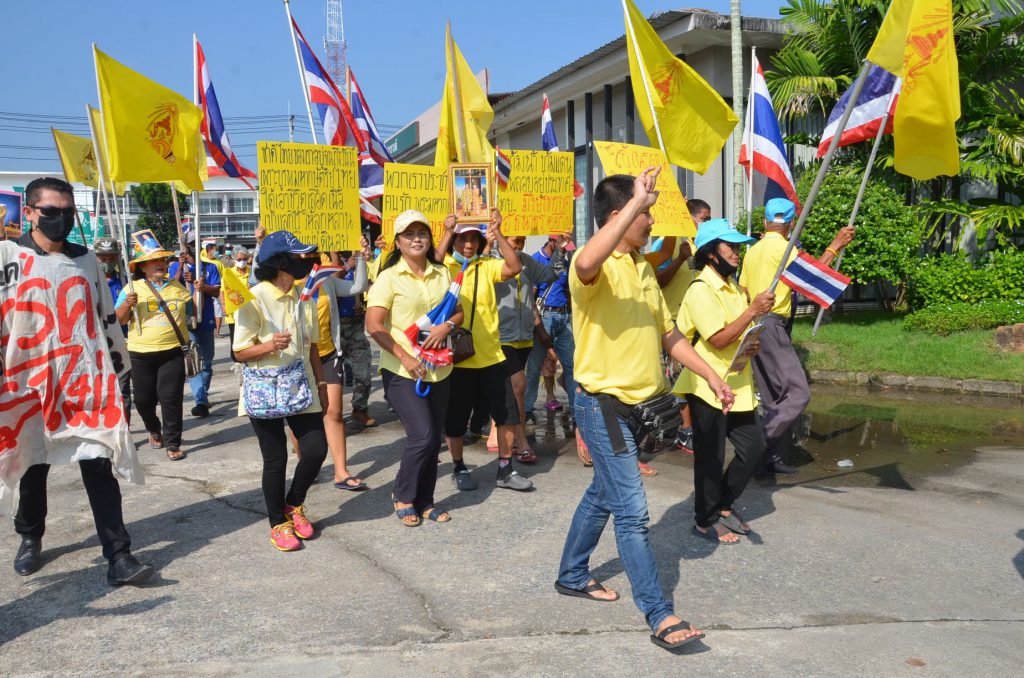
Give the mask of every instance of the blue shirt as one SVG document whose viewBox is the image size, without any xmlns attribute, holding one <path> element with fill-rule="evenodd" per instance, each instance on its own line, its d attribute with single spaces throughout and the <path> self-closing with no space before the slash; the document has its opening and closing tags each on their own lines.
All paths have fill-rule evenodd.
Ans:
<svg viewBox="0 0 1024 678">
<path fill-rule="evenodd" d="M 204 294 L 201 320 L 198 325 L 198 330 L 215 330 L 215 316 L 213 302 L 213 298 Z M 202 262 L 204 282 L 208 286 L 221 286 L 221 281 L 220 273 L 215 265 L 207 262 Z M 180 262 L 174 260 L 168 268 L 168 278 L 172 279 L 176 277 Z M 193 264 L 188 264 L 186 270 L 195 276 L 195 268 Z M 189 283 L 188 288 L 190 292 L 194 292 L 194 285 Z"/>
<path fill-rule="evenodd" d="M 118 274 L 112 277 L 107 277 L 107 282 L 114 304 L 115 308 L 119 305 L 117 300 L 123 300 L 122 292 L 124 285 Z M 121 328 L 126 338 L 128 335 L 128 326 L 124 323 Z"/>
<path fill-rule="evenodd" d="M 568 273 L 569 267 L 567 263 L 566 269 L 557 280 L 551 283 L 541 283 L 536 286 L 538 300 L 543 298 L 543 305 L 549 307 L 562 307 L 570 305 L 568 287 Z M 534 259 L 544 265 L 548 265 L 551 258 L 542 249 L 532 255 Z M 546 290 L 552 286 L 550 293 Z"/>
</svg>

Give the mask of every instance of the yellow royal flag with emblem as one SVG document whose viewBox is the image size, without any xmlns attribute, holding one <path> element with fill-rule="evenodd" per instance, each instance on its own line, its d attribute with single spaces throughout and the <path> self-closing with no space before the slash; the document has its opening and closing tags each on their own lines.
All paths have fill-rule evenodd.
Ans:
<svg viewBox="0 0 1024 678">
<path fill-rule="evenodd" d="M 494 115 L 486 94 L 453 40 L 449 23 L 446 29 L 446 76 L 434 162 L 435 166 L 445 166 L 453 162 L 494 164 L 494 149 L 487 137 Z M 465 141 L 465 150 L 462 143 L 463 136 Z M 460 117 L 462 122 L 460 131 Z"/>
<path fill-rule="evenodd" d="M 658 147 L 657 122 L 669 163 L 703 174 L 721 151 L 738 121 L 736 115 L 717 92 L 687 64 L 674 56 L 631 0 L 624 0 L 627 49 L 634 97 L 640 117 L 652 147 Z"/>
<path fill-rule="evenodd" d="M 203 187 L 199 174 L 200 159 L 204 152 L 199 131 L 202 115 L 201 109 L 177 93 L 126 67 L 94 47 L 94 53 L 110 170 L 113 180 L 151 183 L 180 181 L 191 190 L 202 191 Z"/>
<path fill-rule="evenodd" d="M 958 62 L 953 36 L 953 16 L 951 0 L 893 0 L 866 59 L 904 79 L 893 119 L 895 170 L 918 180 L 928 180 L 940 175 L 954 176 L 959 173 L 959 148 L 955 125 L 961 114 L 960 104 Z"/>
<path fill-rule="evenodd" d="M 223 270 L 222 281 L 224 296 L 225 308 L 225 313 L 231 315 L 241 306 L 248 301 L 252 300 L 253 296 L 249 290 L 247 278 L 243 278 L 234 268 L 226 267 Z"/>
<path fill-rule="evenodd" d="M 102 123 L 100 110 L 88 105 L 90 120 L 90 126 L 96 139 L 100 155 L 100 166 L 103 171 L 103 175 L 109 183 L 111 177 L 110 172 L 109 164 L 107 160 L 106 141 L 102 135 Z M 124 195 L 127 185 L 123 182 L 115 182 L 114 187 L 115 193 L 120 196 Z M 104 187 L 104 190 L 109 190 L 109 185 Z"/>
<path fill-rule="evenodd" d="M 95 188 L 99 186 L 99 178 L 93 145 L 91 140 L 51 128 L 55 143 L 65 175 L 65 179 L 70 183 L 80 183 Z"/>
</svg>

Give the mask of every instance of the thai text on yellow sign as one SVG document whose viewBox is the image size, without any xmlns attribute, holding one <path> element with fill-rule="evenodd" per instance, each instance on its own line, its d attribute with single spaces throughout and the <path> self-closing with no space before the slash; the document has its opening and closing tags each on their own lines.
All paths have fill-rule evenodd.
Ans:
<svg viewBox="0 0 1024 678">
<path fill-rule="evenodd" d="M 314 243 L 326 251 L 359 249 L 360 238 L 359 193 L 358 168 L 356 150 L 351 147 L 261 141 L 257 143 L 261 225 L 269 232 L 288 230 L 303 242 Z"/>
<path fill-rule="evenodd" d="M 544 235 L 553 233 L 573 231 L 573 217 L 574 157 L 572 153 L 522 150 L 508 151 L 511 168 L 508 188 L 498 188 L 498 207 L 503 217 L 502 232 L 508 236 Z"/>
<path fill-rule="evenodd" d="M 415 210 L 421 212 L 429 221 L 435 245 L 443 238 L 445 217 L 452 211 L 448 189 L 448 168 L 444 166 L 440 167 L 394 163 L 385 163 L 384 168 L 384 193 L 382 201 L 382 234 L 387 241 L 389 250 L 395 238 L 394 227 L 396 216 L 407 210 Z"/>
<path fill-rule="evenodd" d="M 626 174 L 635 176 L 648 167 L 656 166 L 661 168 L 656 187 L 659 194 L 658 199 L 651 211 L 655 221 L 651 235 L 659 236 L 680 235 L 691 237 L 696 236 L 696 227 L 686 205 L 686 200 L 681 191 L 675 178 L 674 168 L 668 162 L 664 154 L 658 149 L 616 142 L 594 141 L 594 145 L 606 175 Z"/>
</svg>

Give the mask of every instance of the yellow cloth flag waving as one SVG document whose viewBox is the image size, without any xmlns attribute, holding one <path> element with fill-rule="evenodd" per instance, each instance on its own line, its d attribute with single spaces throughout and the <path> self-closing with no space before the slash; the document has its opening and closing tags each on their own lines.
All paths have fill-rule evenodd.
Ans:
<svg viewBox="0 0 1024 678">
<path fill-rule="evenodd" d="M 867 59 L 904 79 L 894 116 L 893 129 L 896 171 L 919 180 L 928 180 L 940 175 L 956 176 L 959 172 L 959 150 L 955 124 L 961 114 L 960 104 L 958 62 L 954 44 L 951 0 L 893 0 Z"/>
<path fill-rule="evenodd" d="M 487 137 L 494 115 L 486 95 L 452 37 L 450 23 L 446 28 L 446 76 L 444 92 L 441 104 L 441 115 L 435 155 L 435 166 L 446 166 L 451 162 L 494 164 L 494 149 Z M 461 138 L 464 134 L 466 150 L 463 150 Z M 460 111 L 462 123 L 460 131 Z"/>
<path fill-rule="evenodd" d="M 109 185 L 110 176 L 110 169 L 108 159 L 107 161 L 106 141 L 102 134 L 102 124 L 100 111 L 92 106 L 88 106 L 90 121 L 90 126 L 93 137 L 97 140 L 100 156 L 99 161 L 105 178 Z M 123 182 L 115 182 L 114 187 L 115 193 L 120 196 L 123 196 L 126 190 L 126 184 Z M 109 186 L 103 186 L 104 190 L 109 190 Z"/>
<path fill-rule="evenodd" d="M 247 278 L 243 278 L 234 268 L 229 268 L 225 267 L 223 270 L 222 279 L 224 298 L 225 313 L 232 316 L 238 308 L 248 301 L 253 300 L 253 295 L 249 290 Z"/>
<path fill-rule="evenodd" d="M 199 157 L 203 152 L 199 131 L 202 115 L 201 109 L 182 96 L 119 63 L 94 47 L 94 53 L 111 176 L 114 180 L 157 183 L 181 180 L 189 189 L 201 191 L 204 187 L 198 173 Z"/>
<path fill-rule="evenodd" d="M 655 124 L 656 118 L 667 158 L 673 164 L 703 174 L 718 155 L 739 120 L 717 92 L 688 65 L 673 55 L 631 0 L 624 0 L 627 49 L 634 96 L 640 117 L 652 147 L 658 147 L 658 136 Z"/>
<path fill-rule="evenodd" d="M 55 143 L 65 175 L 65 179 L 70 183 L 80 183 L 95 188 L 99 186 L 99 179 L 93 145 L 91 140 L 51 128 Z"/>
</svg>

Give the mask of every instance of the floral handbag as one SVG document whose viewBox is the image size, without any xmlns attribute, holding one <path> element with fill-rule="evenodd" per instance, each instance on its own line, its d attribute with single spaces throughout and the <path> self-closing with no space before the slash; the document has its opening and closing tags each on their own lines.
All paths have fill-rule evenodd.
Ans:
<svg viewBox="0 0 1024 678">
<path fill-rule="evenodd" d="M 278 367 L 258 368 L 245 365 L 242 372 L 242 396 L 246 413 L 252 418 L 263 419 L 282 418 L 301 413 L 312 404 L 313 393 L 306 375 L 303 359 L 298 358 L 289 364 Z M 298 345 L 301 351 L 304 342 L 301 338 L 304 324 L 301 314 L 296 323 L 299 336 Z M 254 298 L 252 302 L 258 308 L 265 319 L 271 318 Z"/>
</svg>

